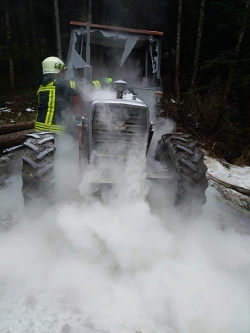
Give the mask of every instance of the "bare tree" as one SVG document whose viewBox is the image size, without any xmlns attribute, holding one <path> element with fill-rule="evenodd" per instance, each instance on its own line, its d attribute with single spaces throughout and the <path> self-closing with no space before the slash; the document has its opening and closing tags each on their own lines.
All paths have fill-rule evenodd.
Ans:
<svg viewBox="0 0 250 333">
<path fill-rule="evenodd" d="M 224 97 L 223 95 L 224 100 L 227 100 L 230 93 L 231 88 L 233 80 L 235 75 L 237 62 L 239 58 L 242 42 L 244 38 L 245 32 L 246 32 L 247 22 L 250 10 L 250 5 L 249 7 L 250 0 L 247 0 L 244 14 L 241 24 L 241 29 L 238 38 L 237 43 L 235 49 L 234 56 L 234 60 L 232 66 L 231 66 L 227 82 L 226 87 L 224 93 Z"/>
<path fill-rule="evenodd" d="M 79 3 L 79 19 L 84 22 L 85 21 L 92 22 L 92 0 L 80 0 Z"/>
<path fill-rule="evenodd" d="M 79 3 L 79 17 L 80 21 L 85 22 L 87 21 L 87 0 L 80 0 Z"/>
<path fill-rule="evenodd" d="M 15 30 L 18 29 L 19 31 L 19 42 L 18 40 L 20 56 L 24 59 L 24 57 L 25 53 L 29 51 L 29 33 L 27 27 L 27 19 L 28 15 L 27 6 L 24 6 L 22 1 L 17 1 L 17 4 L 16 9 L 18 13 L 16 16 L 14 11 L 13 14 L 13 23 L 14 21 Z"/>
<path fill-rule="evenodd" d="M 57 49 L 57 54 L 60 59 L 62 59 L 61 43 L 60 32 L 60 28 L 59 13 L 58 4 L 58 0 L 54 0 L 54 4 L 55 18 L 56 33 Z"/>
<path fill-rule="evenodd" d="M 102 23 L 104 23 L 106 19 L 106 0 L 102 0 Z"/>
<path fill-rule="evenodd" d="M 193 89 L 196 87 L 197 81 L 198 68 L 199 64 L 200 51 L 202 35 L 202 32 L 204 17 L 205 8 L 206 0 L 201 0 L 201 4 L 199 20 L 197 36 L 196 44 L 195 55 L 193 70 L 193 74 L 192 78 L 191 89 Z"/>
<path fill-rule="evenodd" d="M 34 49 L 34 45 L 36 45 L 36 37 L 35 30 L 34 17 L 33 0 L 29 0 L 29 11 L 30 19 L 31 31 L 31 35 L 33 40 L 31 44 L 31 48 Z"/>
<path fill-rule="evenodd" d="M 5 0 L 5 12 L 6 30 L 7 49 L 7 51 L 9 64 L 10 82 L 11 89 L 13 89 L 14 91 L 15 85 L 14 70 L 14 66 L 13 53 L 11 39 L 11 26 L 10 19 L 9 4 L 8 0 Z"/>
<path fill-rule="evenodd" d="M 92 20 L 92 0 L 88 0 L 88 20 L 91 24 Z"/>
<path fill-rule="evenodd" d="M 181 30 L 182 12 L 182 0 L 179 0 L 178 11 L 177 31 L 176 53 L 175 75 L 175 87 L 177 103 L 177 109 L 179 109 L 180 103 L 180 87 L 179 82 L 180 64 L 180 44 Z"/>
</svg>

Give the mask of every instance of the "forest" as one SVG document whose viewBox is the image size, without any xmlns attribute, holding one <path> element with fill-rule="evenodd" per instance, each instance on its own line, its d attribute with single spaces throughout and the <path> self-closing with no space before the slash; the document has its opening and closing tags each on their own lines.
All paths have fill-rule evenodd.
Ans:
<svg viewBox="0 0 250 333">
<path fill-rule="evenodd" d="M 70 30 L 70 21 L 78 21 L 140 29 L 161 31 L 164 33 L 162 43 L 162 78 L 164 91 L 163 104 L 165 115 L 175 120 L 178 129 L 188 132 L 199 140 L 210 153 L 237 165 L 250 165 L 250 12 L 249 0 L 130 0 L 73 0 L 69 1 L 57 0 L 2 0 L 0 6 L 0 61 L 1 81 L 0 108 L 7 102 L 15 102 L 14 111 L 18 112 L 29 104 L 36 104 L 36 93 L 41 77 L 41 63 L 44 58 L 53 55 L 61 56 L 66 61 Z M 5 123 L 6 115 L 0 114 L 0 125 Z"/>
</svg>

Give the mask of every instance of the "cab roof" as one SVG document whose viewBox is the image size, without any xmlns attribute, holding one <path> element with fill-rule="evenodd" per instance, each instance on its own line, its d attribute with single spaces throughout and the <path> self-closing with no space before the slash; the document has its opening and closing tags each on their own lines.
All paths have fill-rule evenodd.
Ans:
<svg viewBox="0 0 250 333">
<path fill-rule="evenodd" d="M 98 24 L 94 24 L 90 23 L 90 28 L 102 29 L 107 30 L 112 30 L 125 32 L 132 33 L 150 35 L 159 36 L 163 36 L 163 32 L 157 31 L 146 30 L 134 29 L 121 27 L 102 25 Z M 70 26 L 73 27 L 82 27 L 80 26 L 86 27 L 87 23 L 82 22 L 70 21 Z"/>
</svg>

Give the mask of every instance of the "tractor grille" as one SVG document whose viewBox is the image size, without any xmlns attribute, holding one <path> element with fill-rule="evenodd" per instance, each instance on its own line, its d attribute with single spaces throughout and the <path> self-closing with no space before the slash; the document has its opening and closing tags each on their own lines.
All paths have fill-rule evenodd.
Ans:
<svg viewBox="0 0 250 333">
<path fill-rule="evenodd" d="M 96 158 L 100 157 L 105 158 L 125 158 L 134 151 L 147 144 L 145 144 L 147 140 L 146 136 L 148 127 L 148 108 L 142 107 L 113 104 L 96 104 L 93 114 L 92 125 L 92 155 Z"/>
</svg>

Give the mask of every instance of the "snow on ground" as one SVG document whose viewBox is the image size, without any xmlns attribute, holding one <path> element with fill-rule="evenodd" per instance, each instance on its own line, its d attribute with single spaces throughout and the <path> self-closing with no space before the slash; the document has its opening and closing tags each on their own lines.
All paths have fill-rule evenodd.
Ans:
<svg viewBox="0 0 250 333">
<path fill-rule="evenodd" d="M 250 167 L 246 166 L 242 167 L 230 164 L 222 161 L 222 162 L 216 159 L 212 158 L 208 156 L 205 156 L 205 163 L 208 168 L 208 172 L 213 176 L 224 181 L 234 185 L 243 187 L 250 190 Z"/>
<path fill-rule="evenodd" d="M 224 161 L 220 161 L 207 156 L 205 156 L 204 160 L 207 167 L 208 167 L 207 176 L 211 185 L 215 187 L 219 192 L 220 198 L 225 200 L 229 204 L 233 205 L 237 209 L 243 210 L 249 214 L 250 212 L 250 167 L 246 166 L 242 167 L 230 164 Z"/>
</svg>

